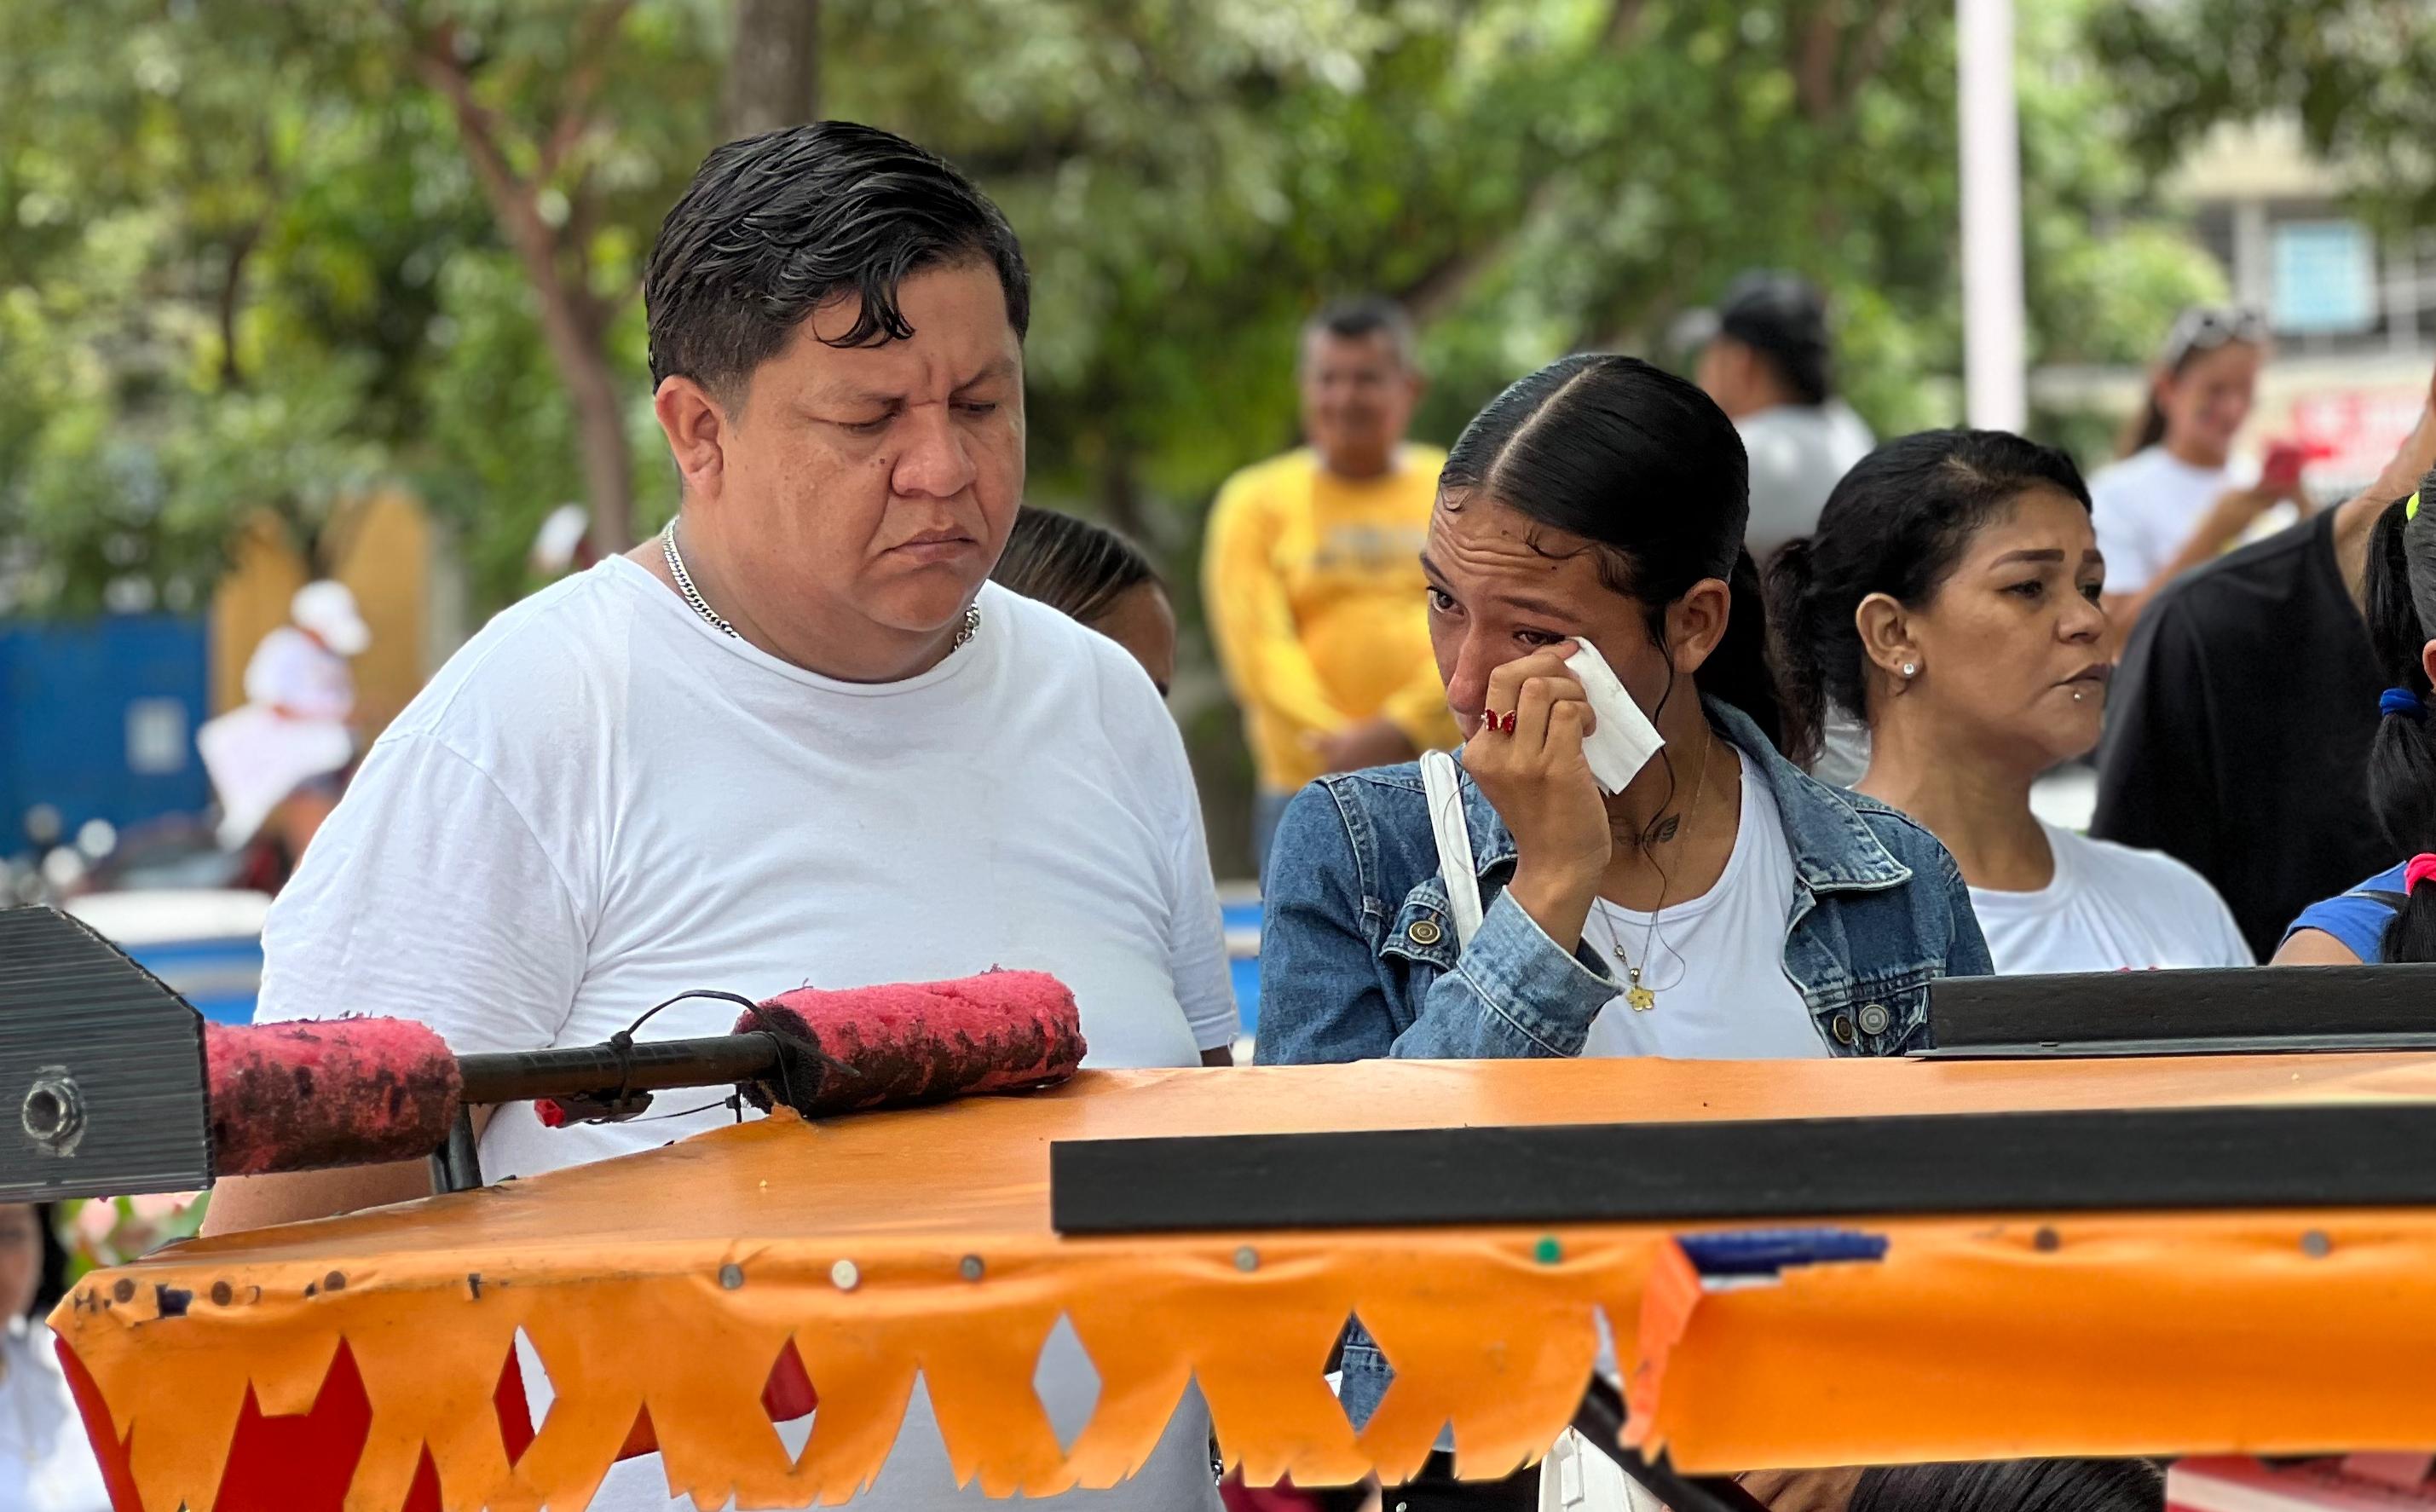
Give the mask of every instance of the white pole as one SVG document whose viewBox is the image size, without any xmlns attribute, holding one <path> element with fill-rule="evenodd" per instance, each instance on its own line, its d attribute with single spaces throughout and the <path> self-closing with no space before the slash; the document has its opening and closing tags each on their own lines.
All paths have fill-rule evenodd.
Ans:
<svg viewBox="0 0 2436 1512">
<path fill-rule="evenodd" d="M 1966 408 L 1972 426 L 2019 431 L 2027 422 L 2025 311 L 2023 287 L 2018 122 L 2014 80 L 2013 0 L 1958 0 L 1958 30 Z"/>
</svg>

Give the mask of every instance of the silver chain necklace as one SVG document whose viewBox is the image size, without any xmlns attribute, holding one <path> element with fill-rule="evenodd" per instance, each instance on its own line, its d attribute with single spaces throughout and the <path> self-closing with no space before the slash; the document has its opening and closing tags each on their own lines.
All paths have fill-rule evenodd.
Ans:
<svg viewBox="0 0 2436 1512">
<path fill-rule="evenodd" d="M 672 518 L 661 533 L 665 559 L 675 583 L 686 601 L 706 623 L 731 638 L 742 638 L 730 622 L 710 607 L 696 587 L 687 567 L 676 542 L 676 520 Z M 967 607 L 950 650 L 961 649 L 974 637 L 982 623 L 982 611 L 976 603 Z"/>
</svg>

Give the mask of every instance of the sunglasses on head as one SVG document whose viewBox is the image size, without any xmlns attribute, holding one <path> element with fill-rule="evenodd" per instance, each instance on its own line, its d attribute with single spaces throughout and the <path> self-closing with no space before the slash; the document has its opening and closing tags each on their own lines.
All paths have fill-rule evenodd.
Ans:
<svg viewBox="0 0 2436 1512">
<path fill-rule="evenodd" d="M 2177 367 L 2195 352 L 2210 351 L 2235 340 L 2262 345 L 2269 339 L 2270 329 L 2265 318 L 2253 310 L 2238 307 L 2196 307 L 2185 311 L 2177 321 L 2165 346 L 2164 361 L 2168 368 Z"/>
</svg>

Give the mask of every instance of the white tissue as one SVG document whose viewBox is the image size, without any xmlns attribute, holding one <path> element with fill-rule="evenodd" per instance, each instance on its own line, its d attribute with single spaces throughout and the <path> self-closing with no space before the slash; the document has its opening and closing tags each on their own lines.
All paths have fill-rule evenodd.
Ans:
<svg viewBox="0 0 2436 1512">
<path fill-rule="evenodd" d="M 1623 686 L 1595 648 L 1584 639 L 1564 664 L 1584 686 L 1597 727 L 1584 741 L 1585 757 L 1599 787 L 1609 794 L 1620 793 L 1665 743 L 1654 725 Z"/>
</svg>

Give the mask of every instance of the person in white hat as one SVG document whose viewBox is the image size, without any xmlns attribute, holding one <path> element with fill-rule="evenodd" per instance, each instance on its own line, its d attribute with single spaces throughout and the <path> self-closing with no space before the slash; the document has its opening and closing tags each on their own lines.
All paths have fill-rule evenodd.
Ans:
<svg viewBox="0 0 2436 1512">
<path fill-rule="evenodd" d="M 287 717 L 346 721 L 353 713 L 355 690 L 348 661 L 369 648 L 372 636 L 351 591 L 341 582 L 325 580 L 309 583 L 299 590 L 291 603 L 292 625 L 274 630 L 263 639 L 248 664 L 244 686 L 249 703 L 264 705 Z"/>
<path fill-rule="evenodd" d="M 246 845 L 302 787 L 344 770 L 354 756 L 354 738 L 348 727 L 357 696 L 348 660 L 367 650 L 373 638 L 351 592 L 343 583 L 326 580 L 305 584 L 291 600 L 291 624 L 270 632 L 252 653 L 244 678 L 247 704 L 205 724 L 198 733 L 199 746 L 221 804 L 220 841 L 232 849 Z M 287 841 L 297 852 L 330 807 L 325 800 Z"/>
</svg>

